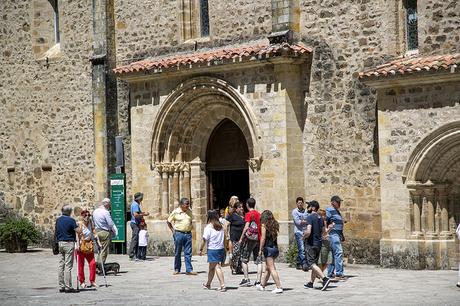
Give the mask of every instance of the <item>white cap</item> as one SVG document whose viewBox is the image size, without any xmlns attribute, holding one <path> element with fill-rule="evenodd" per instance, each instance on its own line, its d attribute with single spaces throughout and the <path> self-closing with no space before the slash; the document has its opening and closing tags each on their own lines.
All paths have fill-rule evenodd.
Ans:
<svg viewBox="0 0 460 306">
<path fill-rule="evenodd" d="M 109 198 L 105 198 L 102 200 L 102 204 L 107 204 L 111 202 Z"/>
</svg>

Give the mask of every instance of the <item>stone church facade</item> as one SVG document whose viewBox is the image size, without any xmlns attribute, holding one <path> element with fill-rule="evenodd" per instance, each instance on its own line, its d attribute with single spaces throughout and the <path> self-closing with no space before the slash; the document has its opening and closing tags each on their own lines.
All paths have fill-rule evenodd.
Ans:
<svg viewBox="0 0 460 306">
<path fill-rule="evenodd" d="M 291 213 L 297 196 L 318 200 L 323 208 L 335 193 L 343 198 L 343 215 L 347 221 L 345 250 L 350 261 L 416 269 L 448 269 L 456 265 L 458 255 L 454 230 L 460 219 L 460 68 L 460 5 L 455 1 L 323 1 L 297 0 L 231 1 L 189 0 L 128 2 L 119 0 L 67 1 L 34 0 L 2 3 L 1 39 L 8 42 L 1 45 L 1 105 L 2 119 L 0 189 L 3 201 L 45 228 L 50 228 L 63 201 L 79 207 L 92 205 L 108 194 L 107 176 L 115 170 L 114 137 L 123 136 L 128 195 L 141 190 L 145 195 L 143 208 L 152 214 L 147 220 L 154 240 L 149 250 L 156 253 L 170 252 L 172 243 L 164 220 L 181 196 L 191 197 L 195 219 L 194 240 L 199 241 L 207 210 L 224 206 L 230 194 L 256 198 L 259 210 L 271 209 L 280 223 L 279 243 L 285 248 L 293 242 Z"/>
</svg>

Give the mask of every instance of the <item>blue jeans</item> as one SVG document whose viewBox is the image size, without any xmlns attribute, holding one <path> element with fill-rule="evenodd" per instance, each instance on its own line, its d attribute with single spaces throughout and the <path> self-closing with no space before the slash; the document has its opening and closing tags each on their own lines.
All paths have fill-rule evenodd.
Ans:
<svg viewBox="0 0 460 306">
<path fill-rule="evenodd" d="M 184 233 L 176 231 L 173 236 L 175 245 L 175 253 L 174 270 L 180 273 L 181 269 L 181 256 L 182 248 L 184 248 L 184 257 L 186 268 L 186 272 L 192 272 L 193 268 L 191 263 L 192 245 L 192 233 Z"/>
<path fill-rule="evenodd" d="M 297 265 L 301 265 L 305 264 L 305 252 L 304 241 L 302 237 L 304 235 L 301 233 L 296 232 L 295 235 L 298 251 L 297 261 Z"/>
<path fill-rule="evenodd" d="M 327 275 L 330 276 L 335 272 L 336 276 L 343 276 L 343 252 L 339 234 L 335 233 L 331 233 L 329 236 L 330 246 L 331 246 L 332 254 L 333 259 L 331 264 L 328 267 Z"/>
</svg>

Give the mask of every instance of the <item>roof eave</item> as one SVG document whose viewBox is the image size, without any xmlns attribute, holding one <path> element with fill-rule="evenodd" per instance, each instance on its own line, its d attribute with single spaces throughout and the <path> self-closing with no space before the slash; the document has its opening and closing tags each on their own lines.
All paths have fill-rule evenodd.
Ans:
<svg viewBox="0 0 460 306">
<path fill-rule="evenodd" d="M 245 69 L 249 69 L 266 65 L 273 65 L 286 64 L 299 65 L 308 61 L 311 57 L 312 52 L 296 56 L 280 56 L 257 60 L 247 60 L 239 62 L 228 62 L 202 63 L 195 65 L 181 65 L 177 67 L 173 67 L 156 72 L 153 70 L 147 70 L 131 72 L 115 73 L 115 75 L 120 79 L 129 82 L 134 82 L 139 81 L 165 78 L 169 78 L 177 76 L 183 76 L 204 73 L 223 72 L 232 70 Z"/>
<path fill-rule="evenodd" d="M 390 76 L 368 76 L 359 78 L 360 81 L 369 86 L 376 89 L 381 89 L 395 87 L 404 87 L 418 85 L 424 85 L 448 82 L 453 82 L 460 81 L 460 71 L 451 72 L 446 70 L 446 71 L 423 72 L 415 73 L 407 73 L 403 75 L 399 74 Z"/>
</svg>

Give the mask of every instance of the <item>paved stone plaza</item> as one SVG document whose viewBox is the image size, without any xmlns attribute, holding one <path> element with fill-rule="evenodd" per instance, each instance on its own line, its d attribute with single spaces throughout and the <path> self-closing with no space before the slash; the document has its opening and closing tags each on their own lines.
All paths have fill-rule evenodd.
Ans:
<svg viewBox="0 0 460 306">
<path fill-rule="evenodd" d="M 457 278 L 457 271 L 415 271 L 386 269 L 365 265 L 352 265 L 346 267 L 346 273 L 351 277 L 345 282 L 333 283 L 327 291 L 303 289 L 303 283 L 307 275 L 303 272 L 289 268 L 284 264 L 277 264 L 285 292 L 276 296 L 268 292 L 259 292 L 252 288 L 237 288 L 240 279 L 241 275 L 231 276 L 228 268 L 225 268 L 226 284 L 229 290 L 225 293 L 203 290 L 200 284 L 206 280 L 207 265 L 205 256 L 193 258 L 193 265 L 199 276 L 172 275 L 172 258 L 164 257 L 142 262 L 129 262 L 127 256 L 110 255 L 109 259 L 120 263 L 122 272 L 117 276 L 109 275 L 107 279 L 109 287 L 102 287 L 95 291 L 86 291 L 75 294 L 58 293 L 56 272 L 57 268 L 57 257 L 53 256 L 49 250 L 38 250 L 25 254 L 8 254 L 0 251 L 0 305 L 170 305 L 282 305 L 329 304 L 335 300 L 341 305 L 383 304 L 430 305 L 459 305 L 460 291 L 455 285 Z M 103 278 L 98 276 L 97 281 L 100 285 L 104 284 Z M 217 279 L 212 286 L 217 287 Z"/>
</svg>

